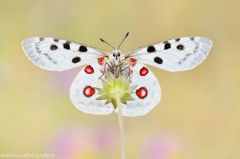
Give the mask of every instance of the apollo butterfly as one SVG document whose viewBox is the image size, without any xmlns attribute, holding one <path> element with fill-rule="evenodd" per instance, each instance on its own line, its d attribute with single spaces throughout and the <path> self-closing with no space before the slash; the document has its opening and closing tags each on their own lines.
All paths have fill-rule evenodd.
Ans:
<svg viewBox="0 0 240 159">
<path fill-rule="evenodd" d="M 81 70 L 72 83 L 70 90 L 70 98 L 74 105 L 80 110 L 86 113 L 99 114 L 108 114 L 115 110 L 111 104 L 104 104 L 104 101 L 99 100 L 95 100 L 98 96 L 97 90 L 94 88 L 101 86 L 101 78 L 104 78 L 106 71 L 111 74 L 116 76 L 120 75 L 124 75 L 131 80 L 131 84 L 138 86 L 132 96 L 135 100 L 131 101 L 126 104 L 121 104 L 122 114 L 125 116 L 134 116 L 145 115 L 159 103 L 161 96 L 161 91 L 159 83 L 155 76 L 145 64 L 150 65 L 172 72 L 191 70 L 204 61 L 208 54 L 212 46 L 212 41 L 206 38 L 194 36 L 188 37 L 183 37 L 169 40 L 162 42 L 157 42 L 131 50 L 125 53 L 121 53 L 119 47 L 128 35 L 128 32 L 125 37 L 117 49 L 102 39 L 100 40 L 110 45 L 113 49 L 112 53 L 109 53 L 101 49 L 83 44 L 49 37 L 33 37 L 23 40 L 22 47 L 27 57 L 36 65 L 44 69 L 52 71 L 61 71 L 66 70 L 83 65 L 88 65 L 83 69 Z"/>
</svg>

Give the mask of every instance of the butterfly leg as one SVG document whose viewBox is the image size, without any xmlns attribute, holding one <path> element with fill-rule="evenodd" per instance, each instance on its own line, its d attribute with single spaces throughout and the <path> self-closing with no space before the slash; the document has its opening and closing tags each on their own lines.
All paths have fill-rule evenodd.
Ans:
<svg viewBox="0 0 240 159">
<path fill-rule="evenodd" d="M 130 78 L 131 70 L 129 66 L 126 67 L 120 70 L 122 72 L 128 69 L 127 73 L 129 80 Z"/>
<path fill-rule="evenodd" d="M 102 77 L 105 73 L 107 69 L 107 65 L 108 67 L 110 72 L 114 72 L 113 67 L 111 66 L 107 63 L 105 63 L 104 66 L 104 70 L 103 74 L 99 77 L 99 79 L 102 78 Z"/>
</svg>

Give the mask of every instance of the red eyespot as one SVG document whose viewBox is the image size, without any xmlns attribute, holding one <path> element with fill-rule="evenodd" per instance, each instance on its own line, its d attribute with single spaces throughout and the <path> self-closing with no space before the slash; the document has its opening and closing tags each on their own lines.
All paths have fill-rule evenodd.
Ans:
<svg viewBox="0 0 240 159">
<path fill-rule="evenodd" d="M 87 74 L 91 74 L 94 73 L 94 69 L 89 65 L 87 66 L 86 66 L 84 70 Z"/>
<path fill-rule="evenodd" d="M 181 44 L 180 43 L 177 47 L 178 50 L 183 50 L 184 48 L 185 47 Z"/>
<path fill-rule="evenodd" d="M 143 76 L 147 75 L 149 71 L 148 70 L 146 67 L 142 67 L 142 68 L 139 73 L 140 73 L 141 76 Z"/>
<path fill-rule="evenodd" d="M 98 59 L 98 64 L 100 65 L 104 65 L 104 56 L 99 58 Z"/>
<path fill-rule="evenodd" d="M 142 87 L 137 90 L 136 91 L 137 96 L 142 99 L 144 99 L 148 94 L 148 92 L 146 88 L 144 87 Z"/>
<path fill-rule="evenodd" d="M 131 63 L 132 62 L 136 62 L 136 59 L 132 58 L 130 58 Z"/>
<path fill-rule="evenodd" d="M 51 45 L 50 48 L 52 50 L 57 50 L 58 48 L 58 46 L 56 45 Z"/>
<path fill-rule="evenodd" d="M 86 97 L 90 97 L 95 93 L 95 89 L 90 86 L 86 86 L 83 91 L 83 92 Z"/>
<path fill-rule="evenodd" d="M 134 67 L 135 66 L 137 62 L 136 63 L 137 60 L 133 58 L 130 58 L 130 62 L 129 65 L 130 67 Z"/>
</svg>

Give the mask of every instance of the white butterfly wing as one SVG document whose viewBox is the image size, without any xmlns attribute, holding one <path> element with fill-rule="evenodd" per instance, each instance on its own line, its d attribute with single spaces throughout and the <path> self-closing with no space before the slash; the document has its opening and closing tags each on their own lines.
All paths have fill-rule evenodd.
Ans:
<svg viewBox="0 0 240 159">
<path fill-rule="evenodd" d="M 121 104 L 122 114 L 124 116 L 132 116 L 130 117 L 145 115 L 158 104 L 161 98 L 161 93 L 160 86 L 154 74 L 145 66 L 140 64 L 136 64 L 133 69 L 133 75 L 131 81 L 131 85 L 138 85 L 138 86 L 131 95 L 136 100 L 132 101 L 128 101 L 127 104 Z M 88 74 L 82 69 L 74 80 L 71 86 L 70 91 L 70 97 L 72 102 L 76 108 L 84 112 L 97 115 L 101 114 L 102 115 L 106 115 L 112 112 L 114 109 L 112 104 L 104 104 L 106 100 L 94 100 L 100 96 L 95 89 L 93 96 L 87 97 L 84 92 L 84 88 L 89 87 L 93 88 L 95 87 L 102 88 L 102 84 L 99 78 L 102 74 L 99 70 L 100 66 L 96 63 L 91 65 L 94 71 L 94 74 Z M 136 92 L 141 88 L 146 88 L 147 92 L 147 96 L 143 99 L 139 98 Z M 144 67 L 149 70 L 148 74 L 144 76 L 140 76 L 138 72 Z M 114 111 L 117 112 L 117 109 Z"/>
<path fill-rule="evenodd" d="M 165 42 L 155 43 L 129 51 L 125 55 L 126 59 L 131 57 L 137 60 L 137 64 L 132 68 L 133 72 L 131 80 L 131 85 L 138 85 L 138 86 L 131 95 L 136 100 L 132 101 L 128 101 L 127 104 L 121 104 L 122 112 L 123 116 L 129 116 L 133 117 L 147 114 L 152 109 L 158 104 L 161 98 L 161 91 L 160 86 L 154 74 L 145 66 L 139 63 L 143 63 L 155 66 L 172 72 L 189 70 L 192 69 L 205 60 L 212 46 L 212 43 L 209 39 L 201 37 L 185 37 L 166 41 Z M 78 43 L 76 43 L 64 40 L 44 37 L 34 37 L 23 40 L 22 45 L 23 49 L 27 57 L 36 65 L 44 69 L 55 71 L 60 71 L 87 64 L 97 62 L 99 57 L 108 56 L 109 53 L 97 48 Z M 100 96 L 94 88 L 95 87 L 101 88 L 102 86 L 101 80 L 98 78 L 102 76 L 100 69 L 101 66 L 97 63 L 91 64 L 82 69 L 72 83 L 70 90 L 70 98 L 74 105 L 80 110 L 86 113 L 97 114 L 110 114 L 114 109 L 111 103 L 106 105 L 104 100 L 95 100 Z"/>
<path fill-rule="evenodd" d="M 206 38 L 202 37 L 183 37 L 181 38 L 173 39 L 168 41 L 155 43 L 128 51 L 125 56 L 128 57 L 132 57 L 136 59 L 138 61 L 142 63 L 151 65 L 165 70 L 173 72 L 180 71 L 184 71 L 192 69 L 203 62 L 207 56 L 212 46 L 212 41 Z"/>
<path fill-rule="evenodd" d="M 94 114 L 97 115 L 99 114 L 104 115 L 108 114 L 112 112 L 114 108 L 113 108 L 112 104 L 110 104 L 104 105 L 105 101 L 101 100 L 94 100 L 101 95 L 97 94 L 97 90 L 94 90 L 94 94 L 88 97 L 87 97 L 85 93 L 89 93 L 90 90 L 85 90 L 86 87 L 95 89 L 93 88 L 95 87 L 102 88 L 102 84 L 100 79 L 99 78 L 102 74 L 100 71 L 100 66 L 97 62 L 91 65 L 91 66 L 95 73 L 89 74 L 85 72 L 85 68 L 89 66 L 87 66 L 81 70 L 74 80 L 71 86 L 70 91 L 70 97 L 72 102 L 75 106 L 78 109 L 86 113 Z"/>
<path fill-rule="evenodd" d="M 132 101 L 128 101 L 127 104 L 128 105 L 122 104 L 121 103 L 122 115 L 127 116 L 133 117 L 137 116 L 141 116 L 146 114 L 151 110 L 160 102 L 161 96 L 161 89 L 159 84 L 158 81 L 153 73 L 145 66 L 140 64 L 136 64 L 133 68 L 133 72 L 132 79 L 131 78 L 132 85 L 138 85 L 137 87 L 131 95 L 136 100 Z M 147 96 L 143 98 L 141 98 L 137 95 L 137 91 L 140 91 L 141 88 L 147 90 Z M 149 70 L 147 71 L 149 72 L 145 75 L 141 77 L 140 72 L 142 68 Z M 117 108 L 114 112 L 118 112 Z"/>
<path fill-rule="evenodd" d="M 97 58 L 107 55 L 108 53 L 103 50 L 83 44 L 68 41 L 60 39 L 56 39 L 47 37 L 32 37 L 26 39 L 22 41 L 22 47 L 27 57 L 36 65 L 44 69 L 52 71 L 60 71 L 70 69 L 81 65 L 88 64 L 93 62 L 97 62 Z"/>
</svg>

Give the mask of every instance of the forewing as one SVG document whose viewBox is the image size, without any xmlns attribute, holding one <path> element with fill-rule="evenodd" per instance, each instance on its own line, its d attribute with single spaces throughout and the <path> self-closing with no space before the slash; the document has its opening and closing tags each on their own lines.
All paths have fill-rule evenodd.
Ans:
<svg viewBox="0 0 240 159">
<path fill-rule="evenodd" d="M 173 72 L 180 71 L 184 71 L 192 69 L 203 62 L 207 56 L 212 46 L 212 41 L 206 38 L 202 37 L 181 37 L 183 38 L 179 38 L 170 40 L 163 42 L 159 42 L 155 43 L 128 51 L 126 54 L 126 58 L 132 57 L 136 59 L 136 60 L 145 64 L 147 64 L 152 65 L 165 70 Z"/>
<path fill-rule="evenodd" d="M 104 56 L 108 54 L 108 53 L 100 49 L 82 44 L 68 41 L 60 39 L 56 39 L 48 37 L 32 37 L 26 39 L 22 41 L 22 47 L 27 57 L 36 65 L 44 69 L 52 71 L 60 71 L 70 69 L 81 65 L 88 64 L 94 62 L 96 62 L 98 57 Z"/>
<path fill-rule="evenodd" d="M 158 81 L 153 73 L 145 66 L 140 64 L 136 64 L 133 68 L 133 72 L 131 80 L 131 85 L 137 85 L 137 87 L 131 95 L 135 100 L 131 101 L 127 101 L 127 105 L 121 103 L 122 115 L 134 117 L 135 116 L 141 116 L 146 114 L 151 110 L 160 102 L 161 96 L 161 90 Z M 143 98 L 140 98 L 136 93 L 142 89 L 140 88 L 148 90 L 147 91 L 147 96 Z M 145 69 L 144 71 L 148 70 L 148 72 L 145 76 L 141 76 L 140 70 Z M 117 112 L 117 108 L 115 111 Z"/>
<path fill-rule="evenodd" d="M 75 106 L 78 109 L 86 113 L 94 114 L 96 115 L 100 114 L 105 115 L 110 113 L 114 110 L 112 104 L 110 104 L 104 105 L 105 101 L 103 100 L 94 100 L 101 95 L 97 94 L 98 91 L 95 88 L 93 96 L 88 97 L 83 93 L 86 91 L 84 91 L 86 87 L 94 89 L 94 87 L 102 88 L 102 84 L 100 79 L 99 78 L 102 74 L 100 71 L 100 66 L 96 63 L 91 65 L 95 73 L 89 74 L 85 72 L 85 68 L 89 66 L 87 66 L 81 70 L 74 80 L 71 86 L 70 91 L 70 97 L 72 102 Z"/>
</svg>

